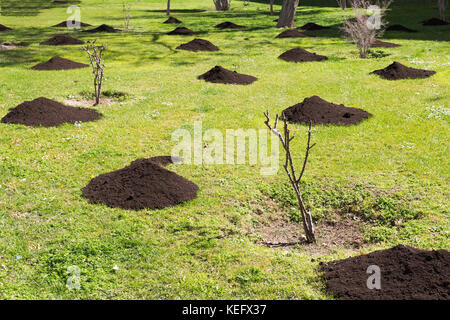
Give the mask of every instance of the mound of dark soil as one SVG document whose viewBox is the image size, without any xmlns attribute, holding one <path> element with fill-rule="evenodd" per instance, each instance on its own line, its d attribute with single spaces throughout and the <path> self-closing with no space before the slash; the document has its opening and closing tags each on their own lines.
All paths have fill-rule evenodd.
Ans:
<svg viewBox="0 0 450 320">
<path fill-rule="evenodd" d="M 392 25 L 388 27 L 387 27 L 386 31 L 397 31 L 411 33 L 415 33 L 418 31 L 416 30 L 410 29 L 401 25 L 397 24 L 396 25 Z"/>
<path fill-rule="evenodd" d="M 67 21 L 63 21 L 57 24 L 52 26 L 58 28 L 67 27 L 67 25 L 72 26 L 76 24 L 80 25 L 82 27 L 92 26 L 89 24 L 73 20 L 69 20 Z"/>
<path fill-rule="evenodd" d="M 169 24 L 179 24 L 183 22 L 179 20 L 178 19 L 173 17 L 172 17 L 170 17 L 165 21 L 162 23 Z"/>
<path fill-rule="evenodd" d="M 309 35 L 307 35 L 298 31 L 295 29 L 288 29 L 279 34 L 276 38 L 295 38 L 308 37 L 312 37 Z"/>
<path fill-rule="evenodd" d="M 435 74 L 435 71 L 418 69 L 411 68 L 404 65 L 398 62 L 394 62 L 384 69 L 376 70 L 370 73 L 378 75 L 383 78 L 389 80 L 408 79 L 425 78 L 429 77 Z"/>
<path fill-rule="evenodd" d="M 83 31 L 83 32 L 90 33 L 102 33 L 100 32 L 107 33 L 113 33 L 118 32 L 118 30 L 112 27 L 105 24 L 103 24 L 96 28 Z"/>
<path fill-rule="evenodd" d="M 2 118 L 1 122 L 5 123 L 20 124 L 28 126 L 41 126 L 48 127 L 57 126 L 65 123 L 69 123 L 93 121 L 99 119 L 102 115 L 96 111 L 91 109 L 66 106 L 58 102 L 42 97 L 41 97 L 31 101 L 26 101 L 14 108 L 12 108 L 6 116 Z"/>
<path fill-rule="evenodd" d="M 85 42 L 84 41 L 71 37 L 67 35 L 56 35 L 48 40 L 40 43 L 42 45 L 55 45 L 53 46 L 62 45 L 75 45 L 82 44 Z"/>
<path fill-rule="evenodd" d="M 450 283 L 449 279 L 450 269 L 450 252 L 446 250 L 429 251 L 416 249 L 405 245 L 398 245 L 390 249 L 377 251 L 367 254 L 336 261 L 332 261 L 321 266 L 324 272 L 323 278 L 327 281 L 327 291 L 344 300 L 450 300 Z M 368 274 L 367 269 L 373 265 L 380 267 L 381 279 L 381 289 L 368 289 L 367 284 L 368 279 L 372 273 Z"/>
<path fill-rule="evenodd" d="M 176 48 L 176 49 L 192 51 L 219 51 L 219 48 L 207 40 L 197 38 L 187 43 L 181 45 Z"/>
<path fill-rule="evenodd" d="M 56 56 L 46 62 L 40 63 L 32 67 L 31 68 L 31 69 L 36 70 L 64 70 L 82 68 L 88 67 L 89 65 L 77 62 Z"/>
<path fill-rule="evenodd" d="M 304 99 L 304 101 L 288 108 L 283 111 L 282 114 L 289 122 L 296 123 L 309 123 L 310 121 L 314 124 L 327 124 L 350 125 L 358 123 L 365 119 L 370 118 L 371 114 L 361 109 L 348 107 L 331 103 L 324 100 L 317 96 L 312 96 L 312 97 Z"/>
<path fill-rule="evenodd" d="M 195 32 L 185 27 L 179 27 L 168 33 L 170 35 L 192 35 L 196 34 Z"/>
<path fill-rule="evenodd" d="M 233 84 L 247 85 L 252 83 L 257 80 L 257 78 L 249 75 L 244 74 L 240 74 L 235 71 L 228 70 L 220 66 L 216 66 L 210 70 L 202 75 L 198 76 L 198 79 L 203 79 L 208 82 L 218 83 Z"/>
<path fill-rule="evenodd" d="M 8 31 L 12 30 L 12 29 L 1 24 L 0 25 L 0 32 Z"/>
<path fill-rule="evenodd" d="M 221 23 L 215 26 L 216 28 L 221 29 L 241 29 L 246 27 L 239 25 L 238 25 L 228 21 Z"/>
<path fill-rule="evenodd" d="M 183 202 L 191 200 L 197 196 L 198 186 L 192 182 L 160 166 L 171 163 L 170 157 L 158 157 L 147 159 L 140 159 L 133 161 L 130 165 L 118 170 L 109 173 L 103 174 L 91 180 L 89 184 L 82 189 L 83 196 L 95 203 L 103 203 L 111 207 L 117 207 L 136 210 L 145 209 L 161 209 L 167 207 L 175 206 Z"/>
<path fill-rule="evenodd" d="M 298 28 L 298 29 L 309 30 L 319 30 L 328 29 L 331 27 L 326 26 L 322 26 L 315 23 L 313 23 L 309 22 Z"/>
<path fill-rule="evenodd" d="M 386 42 L 377 39 L 369 46 L 373 48 L 382 47 L 387 47 L 385 48 L 394 47 L 399 47 L 400 45 L 394 43 Z"/>
<path fill-rule="evenodd" d="M 285 52 L 278 57 L 281 59 L 290 62 L 299 62 L 318 61 L 326 60 L 329 59 L 325 56 L 315 54 L 304 49 L 299 47 L 292 49 Z"/>
<path fill-rule="evenodd" d="M 427 26 L 437 26 L 448 25 L 449 23 L 449 22 L 436 18 L 433 18 L 426 20 L 422 22 L 422 25 Z"/>
</svg>

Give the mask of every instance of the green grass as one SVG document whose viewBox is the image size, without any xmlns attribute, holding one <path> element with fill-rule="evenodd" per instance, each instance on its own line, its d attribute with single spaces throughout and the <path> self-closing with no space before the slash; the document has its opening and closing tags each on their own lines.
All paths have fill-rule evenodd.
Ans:
<svg viewBox="0 0 450 320">
<path fill-rule="evenodd" d="M 86 40 L 98 39 L 107 44 L 105 88 L 113 98 L 119 92 L 126 93 L 114 104 L 97 107 L 105 115 L 101 120 L 76 126 L 64 125 L 57 128 L 29 128 L 19 125 L 0 125 L 0 298 L 51 299 L 328 299 L 318 272 L 318 261 L 300 247 L 286 251 L 260 246 L 244 231 L 243 223 L 256 215 L 250 203 L 263 203 L 270 199 L 278 203 L 282 214 L 291 215 L 292 194 L 283 171 L 274 176 L 260 176 L 259 166 L 239 165 L 182 165 L 172 169 L 201 186 L 198 198 L 175 208 L 153 211 L 129 211 L 88 203 L 79 191 L 96 175 L 121 168 L 137 158 L 168 154 L 176 143 L 170 138 L 176 128 L 192 128 L 194 121 L 202 121 L 204 129 L 264 128 L 263 110 L 269 109 L 272 115 L 314 94 L 330 101 L 368 110 L 374 117 L 355 126 L 314 126 L 313 141 L 318 144 L 312 151 L 305 178 L 306 199 L 316 219 L 332 219 L 336 212 L 355 212 L 377 223 L 364 234 L 367 252 L 401 243 L 428 249 L 449 249 L 449 115 L 449 27 L 423 27 L 419 22 L 437 15 L 437 8 L 424 1 L 396 1 L 388 17 L 392 21 L 420 30 L 417 34 L 391 33 L 383 38 L 402 45 L 398 48 L 379 49 L 372 59 L 359 60 L 357 48 L 342 38 L 337 26 L 343 19 L 335 1 L 301 1 L 297 18 L 297 26 L 310 21 L 335 27 L 329 30 L 315 32 L 316 38 L 274 39 L 278 33 L 265 1 L 252 2 L 246 7 L 239 1 L 233 1 L 234 10 L 226 13 L 212 11 L 212 0 L 173 1 L 174 16 L 220 48 L 221 52 L 195 53 L 175 50 L 176 46 L 194 38 L 164 35 L 176 26 L 161 24 L 165 19 L 163 1 L 132 1 L 132 31 L 96 35 L 72 32 L 74 36 Z M 92 76 L 89 69 L 54 72 L 30 71 L 28 67 L 57 55 L 80 62 L 87 62 L 87 57 L 78 46 L 48 47 L 37 44 L 62 30 L 48 27 L 68 18 L 63 6 L 28 17 L 0 16 L 0 22 L 15 30 L 0 34 L 0 41 L 29 42 L 29 47 L 0 52 L 0 118 L 21 102 L 42 96 L 59 101 L 91 91 Z M 82 21 L 95 25 L 105 23 L 118 27 L 122 25 L 121 1 L 81 1 Z M 368 73 L 384 67 L 395 60 L 410 66 L 434 70 L 438 73 L 429 79 L 388 82 Z M 206 83 L 195 78 L 215 65 L 219 65 L 259 77 L 251 86 L 232 86 Z M 292 64 L 276 59 L 280 53 L 297 46 L 331 57 L 327 62 Z M 81 271 L 81 290 L 69 290 L 66 286 L 68 266 L 77 265 Z M 291 129 L 298 133 L 292 147 L 298 161 L 303 155 L 306 126 L 294 125 Z M 248 30 L 218 31 L 213 26 L 227 20 L 247 26 Z M 324 261 L 346 257 L 346 250 L 340 249 L 320 257 Z M 203 9 L 209 11 L 199 12 L 188 9 Z"/>
</svg>

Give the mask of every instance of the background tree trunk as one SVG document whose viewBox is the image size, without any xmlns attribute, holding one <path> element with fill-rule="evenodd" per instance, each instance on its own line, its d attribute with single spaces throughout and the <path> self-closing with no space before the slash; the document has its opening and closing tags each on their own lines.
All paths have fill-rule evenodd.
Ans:
<svg viewBox="0 0 450 320">
<path fill-rule="evenodd" d="M 274 1 L 275 0 L 270 0 L 270 15 L 274 15 L 273 7 Z"/>
<path fill-rule="evenodd" d="M 338 2 L 342 10 L 346 10 L 347 8 L 347 0 L 338 0 Z"/>
<path fill-rule="evenodd" d="M 292 27 L 294 23 L 297 8 L 299 1 L 300 0 L 283 0 L 282 8 L 280 14 L 276 28 L 288 27 Z"/>
<path fill-rule="evenodd" d="M 166 15 L 170 15 L 170 0 L 168 0 L 167 4 L 167 8 Z"/>
</svg>

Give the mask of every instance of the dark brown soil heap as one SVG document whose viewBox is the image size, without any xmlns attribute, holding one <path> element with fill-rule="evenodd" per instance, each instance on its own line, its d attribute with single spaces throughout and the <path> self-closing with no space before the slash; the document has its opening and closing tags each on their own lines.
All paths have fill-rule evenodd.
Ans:
<svg viewBox="0 0 450 320">
<path fill-rule="evenodd" d="M 107 33 L 114 33 L 118 31 L 118 30 L 112 27 L 105 24 L 103 24 L 98 27 L 93 29 L 83 31 L 83 32 L 90 33 L 100 33 L 102 32 Z"/>
<path fill-rule="evenodd" d="M 293 49 L 292 49 L 285 52 L 278 57 L 281 59 L 290 62 L 299 62 L 318 61 L 326 60 L 329 59 L 325 56 L 319 55 L 316 54 L 303 49 L 303 48 L 298 47 Z"/>
<path fill-rule="evenodd" d="M 178 19 L 173 17 L 172 17 L 170 17 L 165 21 L 162 23 L 169 24 L 179 24 L 183 22 L 179 20 Z"/>
<path fill-rule="evenodd" d="M 53 46 L 62 45 L 75 45 L 82 44 L 85 42 L 84 41 L 71 37 L 67 35 L 56 35 L 48 40 L 40 43 L 42 45 L 55 45 Z"/>
<path fill-rule="evenodd" d="M 12 29 L 1 24 L 0 25 L 0 32 L 8 31 L 12 30 Z"/>
<path fill-rule="evenodd" d="M 302 26 L 297 29 L 310 30 L 318 30 L 329 29 L 330 27 L 318 25 L 319 24 L 309 22 Z"/>
<path fill-rule="evenodd" d="M 317 96 L 312 96 L 312 97 L 304 99 L 304 101 L 288 108 L 283 111 L 282 114 L 289 122 L 296 123 L 309 123 L 311 120 L 313 124 L 327 124 L 350 125 L 358 123 L 365 119 L 370 118 L 371 114 L 361 109 L 353 108 L 335 104 L 326 101 Z"/>
<path fill-rule="evenodd" d="M 386 30 L 387 31 L 397 31 L 411 33 L 415 33 L 418 31 L 416 30 L 410 29 L 401 25 L 396 24 L 396 25 L 389 26 Z"/>
<path fill-rule="evenodd" d="M 57 24 L 52 26 L 53 27 L 61 28 L 63 27 L 67 27 L 67 23 L 70 26 L 77 24 L 83 27 L 91 26 L 91 25 L 86 23 L 80 22 L 73 20 L 69 20 L 67 21 L 63 21 Z"/>
<path fill-rule="evenodd" d="M 295 38 L 308 37 L 312 37 L 309 35 L 307 35 L 298 31 L 295 29 L 288 29 L 279 34 L 276 38 Z"/>
<path fill-rule="evenodd" d="M 179 27 L 168 33 L 170 35 L 194 35 L 195 33 L 195 32 L 185 27 Z"/>
<path fill-rule="evenodd" d="M 192 51 L 219 51 L 219 48 L 207 40 L 197 38 L 187 43 L 181 45 L 176 48 L 176 49 Z"/>
<path fill-rule="evenodd" d="M 10 109 L 10 112 L 0 121 L 3 123 L 22 124 L 28 126 L 41 126 L 48 127 L 57 126 L 65 123 L 69 123 L 93 121 L 99 119 L 102 115 L 93 109 L 73 107 L 66 106 L 58 102 L 42 97 L 41 97 L 31 101 L 26 101 L 14 108 Z"/>
<path fill-rule="evenodd" d="M 215 26 L 216 28 L 221 29 L 241 29 L 246 27 L 239 25 L 238 25 L 228 21 L 221 23 Z"/>
<path fill-rule="evenodd" d="M 401 64 L 398 62 L 394 62 L 387 67 L 383 69 L 373 71 L 371 74 L 375 74 L 385 79 L 390 80 L 406 79 L 427 78 L 435 74 L 435 71 L 418 69 L 411 68 Z"/>
<path fill-rule="evenodd" d="M 323 277 L 327 283 L 327 291 L 344 300 L 450 300 L 450 252 L 446 250 L 429 251 L 416 249 L 405 245 L 398 245 L 390 249 L 376 251 L 368 254 L 330 262 L 322 266 L 324 273 Z M 367 268 L 372 265 L 380 267 L 381 279 L 381 289 L 367 289 L 367 281 L 371 274 L 367 274 Z"/>
<path fill-rule="evenodd" d="M 446 25 L 450 24 L 446 21 L 436 18 L 433 18 L 426 20 L 422 22 L 422 25 L 427 26 L 439 26 Z"/>
<path fill-rule="evenodd" d="M 31 68 L 31 69 L 36 70 L 64 70 L 82 68 L 88 67 L 89 65 L 77 62 L 56 56 L 46 62 L 40 63 L 32 67 Z"/>
<path fill-rule="evenodd" d="M 158 157 L 147 159 L 140 159 L 133 161 L 130 165 L 118 170 L 109 173 L 103 174 L 91 180 L 89 184 L 82 189 L 83 196 L 95 203 L 103 203 L 111 207 L 116 207 L 135 210 L 146 209 L 161 209 L 167 207 L 175 206 L 183 202 L 188 201 L 196 197 L 199 189 L 197 185 L 173 172 L 161 167 L 160 165 L 171 163 L 170 157 Z"/>
<path fill-rule="evenodd" d="M 257 80 L 257 78 L 249 75 L 244 74 L 240 74 L 235 71 L 228 70 L 220 66 L 216 66 L 210 70 L 202 75 L 198 76 L 198 79 L 203 79 L 208 82 L 218 83 L 233 84 L 247 85 L 252 83 Z"/>
<path fill-rule="evenodd" d="M 386 42 L 376 39 L 370 46 L 371 48 L 384 47 L 388 48 L 391 47 L 399 47 L 400 45 L 394 43 Z"/>
</svg>

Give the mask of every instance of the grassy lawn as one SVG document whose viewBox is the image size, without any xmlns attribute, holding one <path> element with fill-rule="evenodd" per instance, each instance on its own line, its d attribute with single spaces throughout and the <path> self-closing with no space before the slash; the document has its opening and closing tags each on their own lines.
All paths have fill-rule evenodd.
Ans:
<svg viewBox="0 0 450 320">
<path fill-rule="evenodd" d="M 20 103 L 42 96 L 62 102 L 69 99 L 79 99 L 92 90 L 92 75 L 89 69 L 61 71 L 33 71 L 28 68 L 56 55 L 87 64 L 87 55 L 77 46 L 39 46 L 40 42 L 58 33 L 68 33 L 85 41 L 97 39 L 107 45 L 105 91 L 126 93 L 112 105 L 101 105 L 95 108 L 105 115 L 99 121 L 53 128 L 33 128 L 20 125 L 0 124 L 0 299 L 329 299 L 320 276 L 319 263 L 401 244 L 427 249 L 449 249 L 449 133 L 450 27 L 424 27 L 419 22 L 437 15 L 437 8 L 426 1 L 396 0 L 388 15 L 389 21 L 417 29 L 418 33 L 388 33 L 382 40 L 397 43 L 402 47 L 375 49 L 369 59 L 359 59 L 357 47 L 342 38 L 338 26 L 344 19 L 334 0 L 301 0 L 296 25 L 313 22 L 334 28 L 313 32 L 314 38 L 274 39 L 281 30 L 276 29 L 266 1 L 252 1 L 247 7 L 240 1 L 232 1 L 233 10 L 225 13 L 212 11 L 212 0 L 172 1 L 173 15 L 184 22 L 184 26 L 201 33 L 197 37 L 209 40 L 220 48 L 220 52 L 198 53 L 174 49 L 195 37 L 164 35 L 177 25 L 165 25 L 164 1 L 147 0 L 131 2 L 132 30 L 114 34 L 91 34 L 48 27 L 68 18 L 65 6 L 43 10 L 38 15 L 24 17 L 0 16 L 0 23 L 15 29 L 0 34 L 0 41 L 25 42 L 30 46 L 0 52 L 0 118 Z M 363 230 L 361 248 L 335 247 L 315 252 L 310 246 L 300 245 L 287 248 L 274 248 L 263 245 L 258 230 L 262 216 L 285 217 L 301 231 L 293 195 L 283 170 L 272 176 L 261 176 L 259 165 L 182 165 L 168 167 L 200 186 L 197 199 L 172 208 L 135 211 L 118 209 L 90 203 L 81 196 L 81 190 L 94 176 L 121 168 L 139 158 L 169 154 L 176 142 L 170 137 L 177 128 L 192 130 L 195 121 L 202 121 L 203 129 L 265 129 L 263 111 L 268 109 L 273 115 L 316 94 L 328 101 L 367 110 L 373 117 L 355 126 L 314 126 L 313 142 L 318 143 L 312 151 L 304 181 L 306 200 L 318 224 L 351 214 L 369 223 Z M 122 27 L 122 1 L 85 0 L 80 4 L 82 21 L 96 26 L 104 23 L 117 27 Z M 408 66 L 438 71 L 429 79 L 389 81 L 368 73 L 386 66 L 396 60 Z M 254 76 L 260 79 L 247 87 L 208 83 L 195 78 L 216 65 Z M 276 59 L 284 51 L 299 46 L 330 58 L 326 61 L 295 64 Z M 303 159 L 306 125 L 290 125 L 297 136 L 292 146 L 297 161 Z M 68 266 L 79 266 L 81 273 L 81 286 L 78 291 L 66 288 Z M 227 20 L 246 26 L 244 30 L 218 30 L 213 26 Z"/>
</svg>

